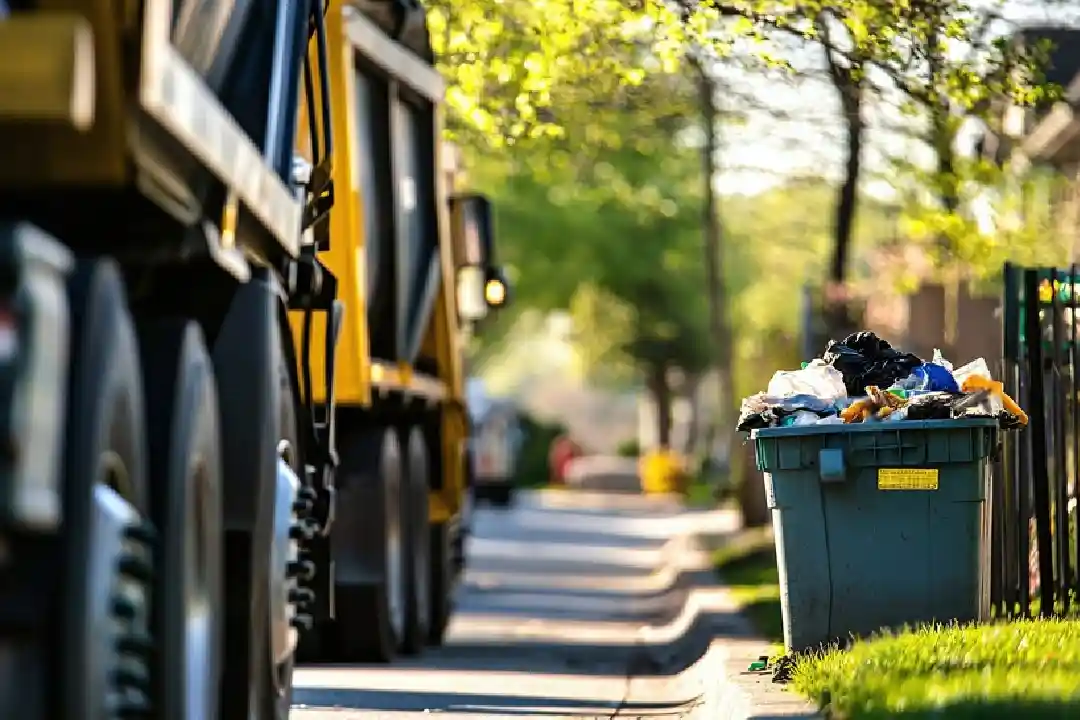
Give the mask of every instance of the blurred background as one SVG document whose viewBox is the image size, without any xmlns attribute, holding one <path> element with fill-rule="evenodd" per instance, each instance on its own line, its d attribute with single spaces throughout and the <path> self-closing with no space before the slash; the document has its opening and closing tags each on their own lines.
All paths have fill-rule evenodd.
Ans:
<svg viewBox="0 0 1080 720">
<path fill-rule="evenodd" d="M 436 49 L 451 86 L 448 122 L 468 185 L 493 196 L 502 258 L 510 270 L 515 303 L 473 342 L 469 373 L 491 395 L 514 403 L 525 425 L 517 480 L 533 485 L 549 480 L 548 451 L 552 439 L 565 432 L 587 452 L 631 456 L 663 447 L 682 455 L 697 480 L 738 500 L 748 526 L 769 520 L 751 450 L 733 430 L 739 399 L 764 387 L 775 370 L 796 368 L 851 331 L 868 328 L 905 350 L 929 357 L 937 347 L 956 365 L 983 355 L 993 364 L 1001 357 L 1002 268 L 1007 262 L 1062 267 L 1076 261 L 1080 226 L 1080 133 L 1072 111 L 1080 97 L 1080 10 L 1072 2 L 1019 0 L 929 3 L 924 11 L 866 0 L 841 3 L 555 2 L 504 0 L 460 4 L 434 0 Z"/>
</svg>

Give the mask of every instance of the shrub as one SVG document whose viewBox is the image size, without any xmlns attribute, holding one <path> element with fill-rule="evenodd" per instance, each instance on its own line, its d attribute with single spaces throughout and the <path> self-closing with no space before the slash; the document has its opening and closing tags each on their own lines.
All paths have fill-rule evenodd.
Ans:
<svg viewBox="0 0 1080 720">
<path fill-rule="evenodd" d="M 546 422 L 524 412 L 521 415 L 521 427 L 523 434 L 523 440 L 517 465 L 517 484 L 526 487 L 534 487 L 546 485 L 549 479 L 548 456 L 551 444 L 555 438 L 567 431 L 566 425 L 556 422 Z"/>
<path fill-rule="evenodd" d="M 616 454 L 621 457 L 630 458 L 638 458 L 641 454 L 641 449 L 640 444 L 637 438 L 630 438 L 620 442 L 617 447 Z"/>
</svg>

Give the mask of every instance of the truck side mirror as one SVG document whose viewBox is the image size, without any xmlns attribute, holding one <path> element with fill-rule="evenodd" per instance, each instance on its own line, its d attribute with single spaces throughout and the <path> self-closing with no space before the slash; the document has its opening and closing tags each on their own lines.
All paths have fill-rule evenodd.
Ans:
<svg viewBox="0 0 1080 720">
<path fill-rule="evenodd" d="M 453 195 L 450 202 L 454 256 L 457 268 L 457 303 L 461 321 L 476 322 L 487 316 L 490 311 L 504 308 L 510 299 L 510 286 L 504 269 L 495 263 L 493 222 L 491 202 L 484 196 L 479 194 Z"/>
<path fill-rule="evenodd" d="M 477 322 L 483 319 L 492 311 L 496 311 L 506 306 L 509 300 L 510 288 L 502 267 L 483 267 L 475 265 L 468 265 L 458 268 L 456 282 L 458 312 L 462 321 Z"/>
<path fill-rule="evenodd" d="M 454 254 L 459 267 L 470 265 L 485 268 L 494 263 L 494 235 L 491 203 L 488 198 L 480 194 L 453 195 L 449 202 L 455 250 Z"/>
<path fill-rule="evenodd" d="M 484 318 L 488 312 L 488 308 L 485 297 L 486 274 L 484 268 L 476 265 L 467 265 L 457 269 L 456 287 L 458 312 L 461 320 L 468 322 L 476 322 Z"/>
</svg>

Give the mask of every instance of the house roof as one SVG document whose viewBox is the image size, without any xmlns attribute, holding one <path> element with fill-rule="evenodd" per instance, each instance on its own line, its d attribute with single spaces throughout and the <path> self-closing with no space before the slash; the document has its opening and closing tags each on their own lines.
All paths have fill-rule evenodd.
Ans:
<svg viewBox="0 0 1080 720">
<path fill-rule="evenodd" d="M 1062 87 L 1065 101 L 1074 108 L 1080 108 L 1080 29 L 1065 28 L 1058 26 L 1041 25 L 1025 27 L 1013 36 L 1013 41 L 1022 47 L 1043 40 L 1049 40 L 1051 44 L 1045 73 L 1048 82 Z M 996 163 L 1003 163 L 1011 154 L 1011 142 L 986 131 L 977 143 L 976 152 L 984 157 L 992 158 Z M 1025 140 L 1033 134 L 1045 129 L 1042 123 L 1053 113 L 1061 114 L 1061 107 L 1055 108 L 1060 103 L 1046 102 L 1026 111 L 1024 123 Z M 1003 113 L 1008 110 L 1004 103 L 995 112 Z M 1065 107 L 1063 112 L 1068 113 L 1069 109 Z"/>
<path fill-rule="evenodd" d="M 1066 98 L 1073 104 L 1080 102 L 1080 29 L 1076 29 L 1048 26 L 1029 26 L 1017 33 L 1016 39 L 1019 44 L 1024 45 L 1048 39 L 1052 44 L 1049 54 L 1048 64 L 1045 70 L 1048 82 L 1061 86 L 1065 91 Z"/>
</svg>

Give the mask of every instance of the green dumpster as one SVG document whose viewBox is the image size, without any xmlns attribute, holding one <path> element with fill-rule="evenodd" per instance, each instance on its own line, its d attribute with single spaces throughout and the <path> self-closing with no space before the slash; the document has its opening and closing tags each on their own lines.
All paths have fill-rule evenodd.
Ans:
<svg viewBox="0 0 1080 720">
<path fill-rule="evenodd" d="M 780 427 L 753 431 L 758 468 L 764 472 L 768 504 L 772 511 L 780 582 L 785 645 L 790 652 L 914 623 L 985 619 L 989 612 L 990 462 L 997 443 L 997 423 L 991 418 Z"/>
</svg>

